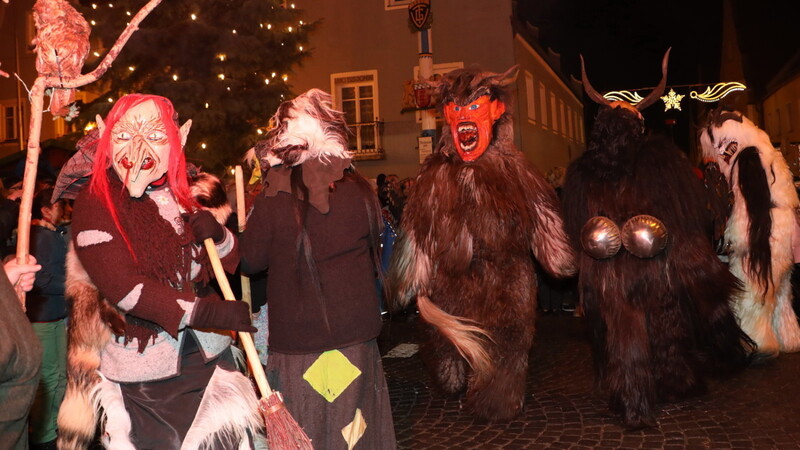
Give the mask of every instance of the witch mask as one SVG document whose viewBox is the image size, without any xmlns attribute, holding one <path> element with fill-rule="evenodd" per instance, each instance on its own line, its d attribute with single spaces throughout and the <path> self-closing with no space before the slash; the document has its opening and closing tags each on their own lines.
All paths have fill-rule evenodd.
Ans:
<svg viewBox="0 0 800 450">
<path fill-rule="evenodd" d="M 153 101 L 146 101 L 130 108 L 113 126 L 110 132 L 112 167 L 128 190 L 131 197 L 138 198 L 143 195 L 148 186 L 162 178 L 167 173 L 170 157 L 169 126 L 176 126 L 170 122 L 172 118 L 162 118 L 159 110 Z M 185 144 L 191 124 L 189 119 L 179 130 L 181 148 Z M 105 124 L 99 115 L 97 121 L 100 134 L 104 133 Z"/>
</svg>

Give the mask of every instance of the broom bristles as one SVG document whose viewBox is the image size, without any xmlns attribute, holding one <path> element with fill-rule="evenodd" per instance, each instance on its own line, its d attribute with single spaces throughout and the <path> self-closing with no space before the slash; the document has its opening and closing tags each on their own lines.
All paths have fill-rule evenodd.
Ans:
<svg viewBox="0 0 800 450">
<path fill-rule="evenodd" d="M 311 441 L 300 425 L 295 421 L 286 408 L 281 395 L 276 391 L 272 391 L 271 395 L 262 398 L 259 403 L 259 407 L 265 422 L 265 430 L 270 450 L 314 450 Z"/>
</svg>

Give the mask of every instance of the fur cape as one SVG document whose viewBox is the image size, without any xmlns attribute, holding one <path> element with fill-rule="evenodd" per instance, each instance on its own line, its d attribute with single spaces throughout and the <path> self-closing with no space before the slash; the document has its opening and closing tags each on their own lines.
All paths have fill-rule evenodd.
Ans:
<svg viewBox="0 0 800 450">
<path fill-rule="evenodd" d="M 513 145 L 511 114 L 507 112 L 495 122 L 493 139 L 485 153 L 473 163 L 463 163 L 454 147 L 449 127 L 445 126 L 438 151 L 426 160 L 407 201 L 389 272 L 390 289 L 401 306 L 416 300 L 421 316 L 428 325 L 422 352 L 435 378 L 446 392 L 454 394 L 467 389 L 467 405 L 477 415 L 493 420 L 509 419 L 520 412 L 524 397 L 528 355 L 533 339 L 536 302 L 536 284 L 534 258 L 551 274 L 561 277 L 575 273 L 574 255 L 563 230 L 558 201 L 554 191 Z M 508 95 L 502 76 L 460 69 L 447 75 L 441 90 L 443 99 L 456 99 L 461 105 L 479 91 L 505 100 Z"/>
<path fill-rule="evenodd" d="M 733 197 L 733 207 L 725 229 L 725 242 L 730 261 L 730 270 L 744 284 L 744 289 L 735 296 L 734 307 L 742 328 L 758 344 L 758 358 L 772 358 L 783 352 L 795 352 L 800 350 L 800 327 L 792 306 L 791 273 L 794 261 L 792 250 L 793 241 L 799 239 L 796 212 L 800 205 L 790 171 L 781 153 L 773 148 L 769 136 L 739 112 L 719 109 L 709 113 L 707 125 L 702 129 L 700 139 L 705 157 L 717 164 L 726 178 Z"/>
<path fill-rule="evenodd" d="M 98 371 L 101 352 L 112 337 L 125 335 L 127 320 L 120 310 L 101 296 L 98 289 L 87 274 L 70 242 L 66 265 L 66 297 L 71 301 L 70 324 L 68 331 L 67 386 L 64 398 L 59 411 L 57 421 L 59 429 L 58 448 L 68 450 L 87 449 L 94 440 L 102 407 L 109 410 L 104 412 L 104 417 L 125 412 L 120 400 L 112 401 L 115 397 L 107 393 L 114 391 L 113 383 L 104 379 Z M 199 205 L 211 211 L 223 226 L 231 211 L 220 182 L 216 177 L 208 174 L 200 174 L 192 178 L 192 193 Z M 231 390 L 229 380 L 221 384 Z M 202 437 L 198 438 L 195 433 L 192 438 L 199 442 Z M 123 409 L 111 407 L 107 405 L 116 405 Z"/>
<path fill-rule="evenodd" d="M 685 156 L 670 142 L 644 135 L 641 119 L 631 110 L 603 106 L 599 112 L 585 153 L 570 165 L 563 190 L 565 225 L 575 245 L 580 247 L 582 226 L 593 216 L 605 216 L 620 226 L 633 216 L 647 214 L 661 219 L 668 233 L 668 242 L 663 252 L 649 259 L 638 258 L 623 248 L 610 259 L 594 259 L 584 252 L 579 253 L 579 291 L 591 334 L 598 383 L 609 391 L 611 409 L 622 415 L 627 428 L 655 425 L 655 405 L 657 401 L 672 401 L 704 390 L 703 373 L 708 369 L 724 372 L 747 365 L 750 347 L 741 343 L 749 341 L 738 326 L 729 304 L 729 297 L 737 291 L 737 281 L 717 257 L 711 246 L 712 213 L 707 207 L 706 191 Z"/>
</svg>

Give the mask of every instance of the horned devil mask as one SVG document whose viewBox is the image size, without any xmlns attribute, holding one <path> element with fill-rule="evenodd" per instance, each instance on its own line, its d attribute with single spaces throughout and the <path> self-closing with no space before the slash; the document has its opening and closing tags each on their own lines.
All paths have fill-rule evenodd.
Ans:
<svg viewBox="0 0 800 450">
<path fill-rule="evenodd" d="M 444 107 L 445 118 L 450 126 L 455 147 L 462 160 L 467 162 L 476 160 L 484 153 L 492 139 L 494 122 L 505 112 L 505 104 L 498 100 L 490 100 L 490 95 L 483 95 L 467 105 L 460 105 L 454 102 L 447 103 Z"/>
<path fill-rule="evenodd" d="M 515 82 L 519 67 L 515 66 L 502 74 L 483 72 L 476 68 L 455 70 L 447 74 L 437 83 L 444 117 L 448 125 L 453 145 L 461 160 L 465 162 L 478 161 L 492 144 L 498 133 L 496 124 L 507 114 L 507 106 L 510 96 L 508 87 Z"/>
<path fill-rule="evenodd" d="M 111 165 L 128 190 L 131 197 L 138 198 L 143 195 L 148 186 L 162 178 L 168 170 L 171 147 L 169 137 L 170 127 L 176 127 L 171 118 L 163 118 L 156 104 L 151 100 L 132 107 L 115 123 L 110 131 Z M 190 119 L 179 130 L 181 149 L 185 144 L 191 123 Z M 104 135 L 105 125 L 101 117 L 97 116 L 99 134 Z"/>
</svg>

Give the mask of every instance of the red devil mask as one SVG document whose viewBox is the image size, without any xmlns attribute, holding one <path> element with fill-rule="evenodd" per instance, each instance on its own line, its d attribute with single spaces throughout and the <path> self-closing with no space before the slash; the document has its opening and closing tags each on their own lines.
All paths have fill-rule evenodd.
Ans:
<svg viewBox="0 0 800 450">
<path fill-rule="evenodd" d="M 462 106 L 453 102 L 447 103 L 444 107 L 445 119 L 450 126 L 454 144 L 458 153 L 463 161 L 468 162 L 477 160 L 487 149 L 493 137 L 493 123 L 505 113 L 505 104 L 498 100 L 490 100 L 488 94 L 480 97 L 473 102 Z"/>
</svg>

